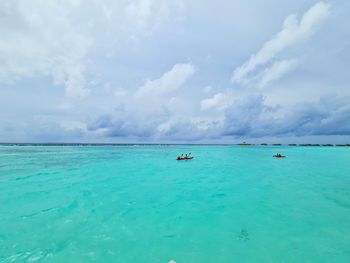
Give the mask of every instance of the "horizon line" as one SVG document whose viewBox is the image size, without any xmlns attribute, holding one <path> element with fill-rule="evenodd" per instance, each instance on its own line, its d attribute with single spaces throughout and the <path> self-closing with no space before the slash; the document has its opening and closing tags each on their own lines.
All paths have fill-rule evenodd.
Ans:
<svg viewBox="0 0 350 263">
<path fill-rule="evenodd" d="M 215 146 L 215 145 L 222 146 L 231 146 L 229 145 L 236 146 L 346 146 L 350 147 L 350 144 L 341 144 L 325 143 L 319 144 L 311 143 L 313 144 L 307 143 L 249 143 L 192 143 L 83 143 L 75 142 L 77 143 L 62 142 L 64 143 L 58 142 L 47 142 L 43 143 L 33 142 L 0 142 L 0 146 L 125 146 L 142 145 L 146 146 L 151 145 L 149 146 L 156 145 L 179 145 L 210 146 L 210 145 Z"/>
</svg>

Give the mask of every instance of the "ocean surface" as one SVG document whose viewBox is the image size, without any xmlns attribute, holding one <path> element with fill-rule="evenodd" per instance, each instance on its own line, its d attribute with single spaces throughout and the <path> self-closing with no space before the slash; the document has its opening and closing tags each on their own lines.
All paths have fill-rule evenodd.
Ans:
<svg viewBox="0 0 350 263">
<path fill-rule="evenodd" d="M 248 262 L 275 263 L 350 263 L 350 147 L 224 146 L 137 146 L 0 146 L 0 262 L 100 263 L 167 263 L 172 259 L 179 263 L 243 263 Z M 190 161 L 175 161 L 177 154 L 189 152 L 196 157 Z M 271 158 L 276 152 L 287 155 L 285 159 Z"/>
</svg>

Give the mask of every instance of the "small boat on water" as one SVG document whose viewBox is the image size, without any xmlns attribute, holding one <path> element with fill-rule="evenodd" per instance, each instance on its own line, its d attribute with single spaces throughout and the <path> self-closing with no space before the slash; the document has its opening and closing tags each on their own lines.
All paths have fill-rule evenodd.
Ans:
<svg viewBox="0 0 350 263">
<path fill-rule="evenodd" d="M 277 158 L 285 158 L 287 157 L 280 154 L 277 154 L 272 157 Z"/>
<path fill-rule="evenodd" d="M 179 156 L 175 159 L 178 160 L 190 160 L 194 158 L 195 157 L 181 157 Z"/>
<path fill-rule="evenodd" d="M 191 153 L 187 154 L 184 155 L 183 153 L 181 156 L 177 156 L 176 159 L 177 160 L 190 160 L 194 158 L 195 157 L 191 156 Z"/>
</svg>

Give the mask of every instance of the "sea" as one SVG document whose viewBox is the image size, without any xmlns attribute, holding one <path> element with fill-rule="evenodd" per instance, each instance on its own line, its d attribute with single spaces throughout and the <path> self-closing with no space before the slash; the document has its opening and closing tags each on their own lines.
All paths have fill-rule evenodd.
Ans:
<svg viewBox="0 0 350 263">
<path fill-rule="evenodd" d="M 219 145 L 124 145 L 28 146 L 0 146 L 0 262 L 101 263 L 243 263 L 248 262 L 265 263 L 350 263 L 350 147 L 253 146 Z M 175 160 L 178 155 L 191 153 L 194 159 L 182 161 Z M 286 158 L 272 158 L 275 153 L 284 154 Z"/>
</svg>

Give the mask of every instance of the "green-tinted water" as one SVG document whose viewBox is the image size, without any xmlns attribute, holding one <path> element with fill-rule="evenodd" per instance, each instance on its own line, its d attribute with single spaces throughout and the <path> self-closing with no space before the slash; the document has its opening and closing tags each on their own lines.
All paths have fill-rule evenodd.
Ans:
<svg viewBox="0 0 350 263">
<path fill-rule="evenodd" d="M 154 146 L 10 147 L 2 146 L 0 152 L 0 262 L 62 262 L 67 263 L 118 262 L 166 263 L 173 259 L 178 263 L 267 262 L 318 262 L 350 262 L 350 148 L 330 147 L 253 147 L 221 146 Z M 174 161 L 178 153 L 192 152 L 196 159 L 189 161 Z M 271 156 L 277 152 L 287 155 L 287 159 L 276 159 Z"/>
</svg>

